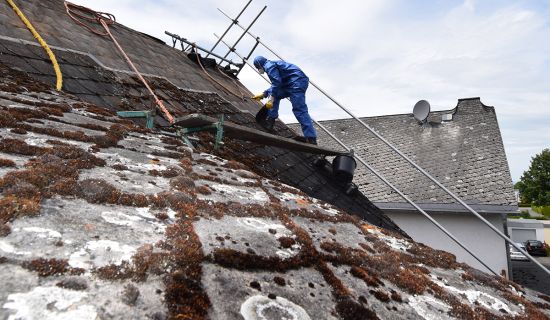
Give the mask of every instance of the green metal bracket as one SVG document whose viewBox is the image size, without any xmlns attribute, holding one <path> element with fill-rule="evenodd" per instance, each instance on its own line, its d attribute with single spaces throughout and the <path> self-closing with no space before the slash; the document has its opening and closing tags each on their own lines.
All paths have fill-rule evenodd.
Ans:
<svg viewBox="0 0 550 320">
<path fill-rule="evenodd" d="M 126 118 L 146 118 L 147 121 L 146 126 L 149 130 L 154 128 L 154 121 L 155 111 L 120 111 L 116 113 L 119 117 Z"/>
<path fill-rule="evenodd" d="M 216 129 L 216 134 L 215 139 L 214 150 L 218 151 L 223 138 L 224 132 L 224 127 L 223 129 L 224 121 L 224 115 L 221 115 L 218 122 L 203 126 L 186 128 L 182 128 L 177 131 L 178 134 L 182 139 L 189 147 L 193 148 L 192 144 L 187 137 L 188 134 L 197 132 L 206 131 L 213 129 Z"/>
<path fill-rule="evenodd" d="M 224 121 L 224 115 L 221 115 L 218 122 L 215 124 L 217 129 L 216 134 L 216 138 L 214 148 L 215 152 L 219 150 L 219 146 L 223 137 L 224 131 L 223 127 Z"/>
<path fill-rule="evenodd" d="M 187 137 L 186 133 L 184 132 L 185 130 L 185 128 L 184 128 L 176 131 L 177 135 L 183 140 L 186 145 L 192 149 L 194 149 L 194 147 L 190 140 Z"/>
</svg>

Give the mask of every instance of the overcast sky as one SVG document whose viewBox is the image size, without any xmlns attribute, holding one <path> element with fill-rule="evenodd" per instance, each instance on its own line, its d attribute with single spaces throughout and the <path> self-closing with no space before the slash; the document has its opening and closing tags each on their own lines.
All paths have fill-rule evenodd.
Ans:
<svg viewBox="0 0 550 320">
<path fill-rule="evenodd" d="M 239 22 L 246 26 L 265 4 L 269 7 L 251 30 L 287 60 L 300 66 L 310 78 L 359 116 L 370 116 L 412 112 L 415 101 L 426 98 L 432 105 L 432 110 L 454 109 L 458 98 L 481 97 L 483 104 L 495 106 L 514 182 L 528 167 L 532 156 L 550 146 L 550 0 L 509 1 L 505 0 L 430 0 L 291 0 L 254 0 Z M 249 0 L 219 0 L 73 0 L 73 2 L 116 15 L 118 22 L 170 42 L 163 32 L 167 30 L 194 41 L 205 47 L 211 47 L 215 41 L 214 33 L 222 34 L 230 22 L 216 8 L 220 8 L 234 17 Z M 308 103 L 311 115 L 317 120 L 342 118 L 347 116 L 311 88 L 308 92 Z M 264 81 L 247 68 L 239 77 L 252 92 L 260 92 L 267 87 Z M 289 102 L 282 102 L 281 120 L 294 122 Z M 247 53 L 253 44 L 248 37 L 238 47 L 238 52 Z M 241 31 L 235 27 L 226 39 L 232 43 L 237 39 Z M 264 48 L 256 52 L 274 58 Z M 221 46 L 215 51 L 225 54 L 226 48 Z"/>
</svg>

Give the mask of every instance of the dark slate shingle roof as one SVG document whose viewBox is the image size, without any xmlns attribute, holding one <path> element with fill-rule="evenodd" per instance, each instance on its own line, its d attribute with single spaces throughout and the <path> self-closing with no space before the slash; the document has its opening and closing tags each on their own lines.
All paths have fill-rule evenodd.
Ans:
<svg viewBox="0 0 550 320">
<path fill-rule="evenodd" d="M 460 99 L 457 106 L 453 110 L 433 112 L 429 118 L 430 126 L 424 127 L 415 120 L 412 114 L 404 114 L 361 118 L 365 122 L 461 198 L 481 210 L 494 211 L 515 210 L 515 200 L 511 178 L 498 123 L 494 108 L 483 105 L 479 98 Z M 432 210 L 450 210 L 463 209 L 460 205 L 454 204 L 454 200 L 395 153 L 355 120 L 351 119 L 341 119 L 320 122 L 370 164 L 415 201 Z M 409 207 L 403 199 L 359 163 L 354 181 L 370 200 L 382 208 L 400 208 Z M 336 142 L 319 129 L 319 143 L 336 147 Z M 441 121 L 442 114 L 452 114 L 452 121 Z M 289 125 L 299 131 L 299 125 Z"/>
<path fill-rule="evenodd" d="M 205 79 L 203 72 L 195 63 L 179 50 L 172 49 L 157 39 L 127 27 L 121 24 L 117 23 L 110 27 L 112 33 L 134 63 L 142 73 L 159 75 L 167 78 L 179 87 L 209 91 L 220 91 L 221 95 L 242 110 L 250 110 L 251 104 L 225 92 Z M 59 47 L 89 53 L 105 67 L 120 70 L 130 70 L 125 61 L 118 51 L 109 37 L 101 37 L 89 31 L 76 23 L 66 14 L 65 7 L 62 0 L 51 0 L 47 1 L 20 1 L 18 5 L 51 47 Z M 0 2 L 0 36 L 26 40 L 37 43 L 31 34 L 20 21 L 6 2 Z M 236 84 L 217 72 L 210 71 L 210 75 L 237 93 L 241 91 L 246 96 L 252 95 L 241 83 Z M 39 46 L 28 58 L 37 59 L 43 56 L 42 50 Z M 51 69 L 49 61 L 42 63 L 42 74 Z M 18 66 L 25 70 L 24 62 L 18 61 L 7 65 Z M 81 57 L 83 65 L 87 64 L 85 57 Z M 63 73 L 67 72 L 72 75 L 71 70 L 62 69 Z M 97 29 L 104 30 L 99 26 L 93 26 Z"/>
</svg>

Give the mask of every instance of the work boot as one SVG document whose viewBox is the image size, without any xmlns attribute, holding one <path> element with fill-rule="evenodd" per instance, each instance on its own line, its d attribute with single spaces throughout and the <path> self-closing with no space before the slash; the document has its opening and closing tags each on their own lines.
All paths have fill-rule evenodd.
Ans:
<svg viewBox="0 0 550 320">
<path fill-rule="evenodd" d="M 275 123 L 275 119 L 268 117 L 265 120 L 260 123 L 261 125 L 266 131 L 271 132 L 273 131 L 274 123 Z"/>
<path fill-rule="evenodd" d="M 306 137 L 306 142 L 310 144 L 317 145 L 317 143 L 316 138 L 312 137 L 308 137 L 307 139 Z"/>
<path fill-rule="evenodd" d="M 310 144 L 317 145 L 316 138 L 308 137 L 296 136 L 292 138 L 297 141 Z"/>
</svg>

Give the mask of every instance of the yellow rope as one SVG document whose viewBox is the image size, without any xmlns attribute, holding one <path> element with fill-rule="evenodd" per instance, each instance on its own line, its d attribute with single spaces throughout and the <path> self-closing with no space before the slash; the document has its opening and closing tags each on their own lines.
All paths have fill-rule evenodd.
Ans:
<svg viewBox="0 0 550 320">
<path fill-rule="evenodd" d="M 56 88 L 59 92 L 62 87 L 62 74 L 58 63 L 56 58 L 54 54 L 47 44 L 35 29 L 31 23 L 20 10 L 15 3 L 11 0 L 6 0 L 15 12 L 33 35 L 44 49 L 48 55 L 53 65 L 57 79 L 56 84 Z"/>
</svg>

